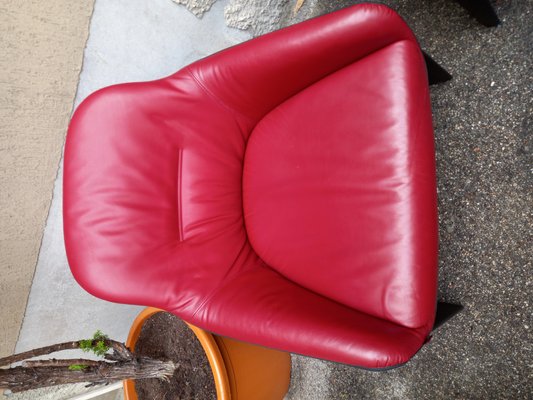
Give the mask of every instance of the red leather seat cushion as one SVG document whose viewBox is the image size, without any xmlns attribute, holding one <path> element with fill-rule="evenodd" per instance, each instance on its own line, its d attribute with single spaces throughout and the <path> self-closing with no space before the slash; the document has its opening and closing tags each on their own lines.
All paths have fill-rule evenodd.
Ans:
<svg viewBox="0 0 533 400">
<path fill-rule="evenodd" d="M 410 41 L 399 41 L 375 52 L 307 88 L 279 106 L 263 119 L 253 131 L 246 151 L 243 180 L 245 220 L 249 238 L 258 255 L 281 274 L 309 289 L 363 312 L 413 328 L 427 324 L 434 311 L 435 285 L 427 283 L 436 281 L 436 203 L 431 112 L 424 65 L 417 45 Z"/>
</svg>

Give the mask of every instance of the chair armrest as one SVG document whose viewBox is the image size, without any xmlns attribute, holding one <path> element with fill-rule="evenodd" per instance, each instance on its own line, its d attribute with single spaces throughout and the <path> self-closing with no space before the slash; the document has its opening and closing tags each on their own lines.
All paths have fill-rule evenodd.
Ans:
<svg viewBox="0 0 533 400">
<path fill-rule="evenodd" d="M 306 87 L 328 75 L 390 44 L 400 40 L 417 40 L 401 18 L 390 8 L 376 4 L 363 4 L 354 6 L 271 33 L 217 53 L 190 65 L 187 69 L 195 78 L 201 86 L 229 108 L 254 120 L 258 120 L 277 105 Z"/>
<path fill-rule="evenodd" d="M 186 318 L 189 322 L 220 335 L 277 349 L 372 369 L 388 368 L 405 363 L 420 349 L 429 333 L 421 329 L 410 329 L 354 310 L 312 292 L 293 283 L 267 267 L 257 267 L 237 276 L 219 289 L 195 314 Z"/>
</svg>

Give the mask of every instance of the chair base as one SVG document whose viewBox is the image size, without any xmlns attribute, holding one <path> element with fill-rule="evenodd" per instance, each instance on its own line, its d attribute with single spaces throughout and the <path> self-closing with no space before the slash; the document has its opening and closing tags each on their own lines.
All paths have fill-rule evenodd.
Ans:
<svg viewBox="0 0 533 400">
<path fill-rule="evenodd" d="M 442 302 L 438 302 L 437 307 L 435 323 L 434 322 L 433 331 L 434 331 L 454 316 L 463 310 L 464 307 L 461 305 Z"/>
<path fill-rule="evenodd" d="M 442 67 L 430 57 L 427 53 L 423 52 L 424 57 L 426 65 L 428 76 L 428 80 L 430 85 L 441 83 L 448 81 L 452 79 L 452 75 L 450 74 Z"/>
<path fill-rule="evenodd" d="M 489 27 L 493 27 L 499 25 L 500 21 L 496 13 L 489 0 L 457 0 L 459 4 L 465 8 L 471 17 L 475 18 L 478 22 L 485 26 Z"/>
</svg>

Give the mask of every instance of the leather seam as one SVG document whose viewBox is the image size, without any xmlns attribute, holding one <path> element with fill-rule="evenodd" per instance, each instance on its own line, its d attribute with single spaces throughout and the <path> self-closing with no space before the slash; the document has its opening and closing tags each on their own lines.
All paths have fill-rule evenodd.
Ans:
<svg viewBox="0 0 533 400">
<path fill-rule="evenodd" d="M 231 266 L 223 277 L 219 280 L 219 285 L 212 289 L 192 314 L 191 318 L 195 318 L 198 313 L 206 307 L 206 306 L 217 293 L 221 291 L 221 289 L 225 287 L 227 283 L 232 281 L 236 276 L 229 278 L 231 270 L 235 264 L 235 260 Z M 245 242 L 239 251 L 235 259 L 237 259 L 240 255 L 247 244 L 249 245 L 249 240 L 247 234 Z"/>
<path fill-rule="evenodd" d="M 191 77 L 201 90 L 208 95 L 208 97 L 222 108 L 229 112 L 232 116 L 241 132 L 244 142 L 245 149 L 251 133 L 255 127 L 256 123 L 254 119 L 246 115 L 231 107 L 225 102 L 217 96 L 204 84 L 200 78 L 196 76 L 189 66 L 184 69 L 187 74 Z M 238 117 L 244 118 L 246 120 L 250 122 L 251 126 L 249 129 L 245 130 L 240 126 Z"/>
<path fill-rule="evenodd" d="M 216 95 L 204 84 L 200 78 L 196 76 L 189 66 L 184 69 L 193 79 L 197 84 L 208 96 L 222 107 L 229 111 L 233 114 L 243 117 L 248 120 L 253 121 L 252 118 L 244 114 L 238 110 L 232 107 Z"/>
<path fill-rule="evenodd" d="M 206 306 L 212 299 L 219 292 L 236 278 L 236 276 L 229 277 L 230 273 L 226 273 L 224 277 L 220 281 L 218 286 L 213 289 L 205 298 L 192 314 L 191 318 L 194 318 L 200 311 L 206 307 Z M 242 252 L 242 251 L 247 244 L 249 245 L 249 240 L 247 236 L 245 243 L 239 252 L 238 257 Z M 262 263 L 262 267 L 268 267 L 264 261 L 258 256 Z"/>
<path fill-rule="evenodd" d="M 183 162 L 183 149 L 180 148 L 178 151 L 178 165 L 177 188 L 177 202 L 178 224 L 178 238 L 180 242 L 184 241 L 183 219 L 182 202 L 182 184 L 183 174 L 182 170 Z"/>
</svg>

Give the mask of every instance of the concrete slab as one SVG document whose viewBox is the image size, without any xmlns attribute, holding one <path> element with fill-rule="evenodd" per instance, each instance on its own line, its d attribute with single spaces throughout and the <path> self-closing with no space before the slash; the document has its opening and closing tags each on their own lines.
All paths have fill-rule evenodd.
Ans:
<svg viewBox="0 0 533 400">
<path fill-rule="evenodd" d="M 89 21 L 92 9 L 92 1 L 78 2 L 64 0 L 36 1 L 5 0 L 0 3 L 0 232 L 0 357 L 13 353 L 22 321 L 52 195 L 53 182 L 56 176 L 64 137 L 72 106 L 82 61 L 83 48 L 87 37 Z"/>
</svg>

